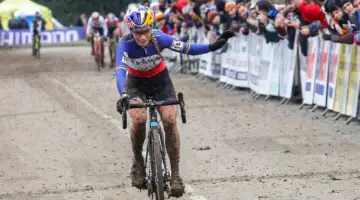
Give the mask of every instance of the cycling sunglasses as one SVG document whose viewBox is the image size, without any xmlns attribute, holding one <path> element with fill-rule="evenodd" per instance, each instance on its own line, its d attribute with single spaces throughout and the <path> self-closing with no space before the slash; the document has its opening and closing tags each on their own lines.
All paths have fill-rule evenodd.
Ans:
<svg viewBox="0 0 360 200">
<path fill-rule="evenodd" d="M 144 30 L 139 30 L 133 29 L 131 32 L 137 35 L 142 35 L 147 33 L 153 29 L 149 27 L 150 28 L 148 28 Z"/>
</svg>

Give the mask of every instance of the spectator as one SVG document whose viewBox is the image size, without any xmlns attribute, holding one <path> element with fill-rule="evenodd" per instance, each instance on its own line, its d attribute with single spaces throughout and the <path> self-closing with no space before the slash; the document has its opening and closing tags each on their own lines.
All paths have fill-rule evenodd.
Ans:
<svg viewBox="0 0 360 200">
<path fill-rule="evenodd" d="M 211 11 L 211 13 L 210 11 L 208 15 L 208 19 L 211 23 L 211 27 L 210 30 L 212 31 L 212 35 L 214 35 L 216 39 L 221 33 L 223 33 L 224 30 L 222 28 L 220 23 L 221 23 L 220 15 L 217 14 L 216 11 Z"/>
<path fill-rule="evenodd" d="M 243 33 L 243 35 L 254 34 L 262 35 L 267 42 L 278 42 L 285 39 L 289 42 L 287 44 L 290 49 L 294 48 L 297 31 L 299 36 L 301 52 L 306 56 L 307 52 L 308 38 L 321 34 L 324 40 L 329 40 L 342 43 L 351 44 L 356 40 L 360 45 L 360 0 L 317 0 L 286 0 L 286 6 L 282 5 L 274 5 L 268 0 L 259 0 L 256 4 L 251 6 L 249 0 L 159 0 L 151 1 L 145 0 L 142 5 L 150 6 L 156 13 L 156 27 L 169 35 L 176 35 L 186 42 L 189 38 L 189 33 L 194 30 L 192 27 L 198 28 L 203 27 L 209 37 L 210 41 L 217 38 L 223 31 L 230 29 L 231 31 Z M 325 8 L 325 12 L 321 9 L 323 4 Z M 125 13 L 123 12 L 120 15 L 122 18 Z M 325 18 L 327 13 L 330 19 Z M 196 34 L 190 34 L 196 36 Z"/>
<path fill-rule="evenodd" d="M 170 23 L 167 23 L 168 18 L 165 17 L 164 13 L 160 12 L 158 12 L 155 17 L 156 21 L 157 21 L 156 26 L 157 28 L 161 30 L 165 33 L 171 35 L 175 34 L 176 32 L 176 30 L 173 25 L 172 27 Z"/>
<path fill-rule="evenodd" d="M 15 16 L 14 13 L 12 14 L 13 18 L 9 20 L 8 25 L 9 29 L 12 30 L 18 30 L 20 29 L 19 25 L 18 20 Z"/>
<path fill-rule="evenodd" d="M 87 17 L 85 13 L 82 13 L 79 18 L 78 18 L 76 22 L 76 26 L 81 27 L 85 27 L 87 24 Z"/>
<path fill-rule="evenodd" d="M 126 13 L 123 11 L 121 11 L 119 17 L 119 18 L 122 22 L 124 19 L 124 17 Z"/>
<path fill-rule="evenodd" d="M 313 22 L 320 21 L 322 28 L 327 28 L 329 25 L 326 19 L 325 13 L 322 11 L 321 6 L 321 5 L 316 2 L 317 1 L 311 0 L 309 3 L 305 0 L 295 0 L 294 2 L 297 7 L 298 10 L 302 19 L 303 19 L 303 24 L 306 25 L 307 25 Z"/>
<path fill-rule="evenodd" d="M 149 7 L 150 3 L 149 0 L 144 0 L 142 4 L 147 7 Z"/>
<path fill-rule="evenodd" d="M 19 25 L 18 25 L 20 29 L 24 29 L 28 30 L 29 29 L 29 25 L 24 15 L 22 14 L 18 17 L 18 21 Z"/>
<path fill-rule="evenodd" d="M 157 1 L 152 1 L 150 5 L 150 7 L 154 12 L 155 13 L 161 12 L 160 11 L 160 3 Z"/>
</svg>

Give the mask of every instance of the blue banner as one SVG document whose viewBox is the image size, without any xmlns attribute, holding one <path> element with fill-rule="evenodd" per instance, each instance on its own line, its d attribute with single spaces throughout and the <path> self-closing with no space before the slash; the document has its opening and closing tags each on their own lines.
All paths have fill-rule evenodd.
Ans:
<svg viewBox="0 0 360 200">
<path fill-rule="evenodd" d="M 45 44 L 58 43 L 62 43 L 74 41 L 84 40 L 85 38 L 85 31 L 83 27 L 76 27 L 74 28 L 63 29 L 51 30 L 47 30 L 42 32 L 42 39 L 41 43 Z M 0 46 L 2 47 L 11 46 L 15 46 L 31 44 L 32 42 L 32 35 L 29 30 L 11 30 L 7 31 L 0 31 Z"/>
</svg>

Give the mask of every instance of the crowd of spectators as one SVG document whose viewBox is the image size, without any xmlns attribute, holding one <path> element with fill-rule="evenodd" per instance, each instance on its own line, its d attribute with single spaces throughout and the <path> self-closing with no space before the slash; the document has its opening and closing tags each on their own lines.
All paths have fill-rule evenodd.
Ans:
<svg viewBox="0 0 360 200">
<path fill-rule="evenodd" d="M 265 38 L 266 42 L 271 42 L 275 43 L 284 40 L 288 40 L 288 45 L 291 50 L 293 48 L 296 34 L 298 31 L 301 50 L 305 56 L 307 53 L 307 41 L 309 37 L 313 37 L 320 34 L 323 39 L 339 43 L 354 44 L 360 44 L 360 0 L 286 0 L 285 4 L 279 5 L 271 3 L 269 0 L 261 0 L 254 4 L 246 0 L 167 0 L 149 1 L 145 0 L 142 4 L 151 8 L 156 12 L 156 27 L 170 35 L 174 34 L 185 35 L 190 27 L 203 28 L 215 39 L 225 30 L 231 30 L 242 35 L 254 34 L 261 35 Z"/>
<path fill-rule="evenodd" d="M 9 29 L 12 30 L 18 30 L 27 29 L 27 30 L 29 29 L 29 25 L 27 21 L 23 15 L 22 15 L 15 17 L 15 16 L 11 19 L 9 20 L 8 25 Z"/>
</svg>

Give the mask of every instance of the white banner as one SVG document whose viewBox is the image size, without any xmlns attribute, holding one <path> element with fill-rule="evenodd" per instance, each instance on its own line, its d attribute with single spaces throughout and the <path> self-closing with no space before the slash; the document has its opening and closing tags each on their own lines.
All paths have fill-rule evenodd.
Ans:
<svg viewBox="0 0 360 200">
<path fill-rule="evenodd" d="M 230 79 L 229 72 L 236 64 L 236 56 L 234 56 L 233 49 L 235 48 L 234 46 L 234 42 L 235 38 L 230 38 L 228 43 L 229 43 L 227 51 L 222 55 L 221 70 L 220 81 L 225 83 L 227 84 L 231 84 L 232 86 L 232 80 Z"/>
<path fill-rule="evenodd" d="M 211 70 L 212 60 L 212 54 L 210 53 L 205 53 L 207 54 L 202 54 L 200 57 L 199 73 L 204 75 L 207 76 L 211 76 L 212 74 Z M 206 41 L 208 39 L 205 39 L 205 43 Z"/>
<path fill-rule="evenodd" d="M 296 42 L 294 45 L 294 49 L 293 50 L 289 49 L 286 43 L 286 41 L 281 41 L 282 45 L 282 53 L 283 61 L 280 67 L 280 87 L 279 96 L 290 99 L 292 96 L 292 91 L 294 83 L 294 77 L 295 69 L 297 62 L 297 46 Z"/>
<path fill-rule="evenodd" d="M 211 70 L 211 75 L 208 76 L 211 76 L 212 78 L 216 78 L 218 79 L 220 78 L 221 70 L 221 59 L 222 55 L 221 50 L 220 48 L 219 50 L 212 53 L 207 53 L 211 55 L 212 55 Z"/>
<path fill-rule="evenodd" d="M 249 86 L 249 78 L 248 59 L 249 53 L 248 46 L 249 48 L 248 43 L 249 37 L 246 37 L 242 35 L 242 36 L 236 38 L 235 43 L 236 41 L 236 46 L 235 51 L 236 49 L 235 55 L 237 62 L 235 66 L 236 76 L 236 80 L 234 81 L 234 85 L 238 87 L 248 88 Z"/>
<path fill-rule="evenodd" d="M 246 37 L 235 37 L 230 39 L 228 43 L 228 47 L 226 53 L 222 54 L 221 59 L 222 67 L 221 72 L 220 81 L 238 87 L 248 87 L 248 61 L 247 42 Z"/>
<path fill-rule="evenodd" d="M 281 54 L 280 54 L 282 47 L 281 43 L 277 43 L 276 45 L 275 43 L 274 51 L 271 53 L 270 53 L 273 58 L 273 60 L 270 64 L 270 69 L 269 78 L 270 82 L 269 95 L 274 96 L 278 96 L 279 94 L 279 90 L 280 72 L 280 68 L 283 63 L 282 62 Z"/>
<path fill-rule="evenodd" d="M 212 74 L 211 70 L 212 60 L 212 53 L 207 53 L 199 56 L 200 61 L 199 68 L 199 73 L 204 75 L 207 76 L 211 76 Z M 209 42 L 208 38 L 206 36 L 204 31 L 199 30 L 198 33 L 197 39 L 199 44 L 208 44 Z"/>
<path fill-rule="evenodd" d="M 249 37 L 249 46 L 252 48 L 249 48 L 249 57 L 248 61 L 249 71 L 249 83 L 250 87 L 253 91 L 257 92 L 259 91 L 258 87 L 258 83 L 260 74 L 260 67 L 262 42 L 263 38 L 259 36 L 255 35 L 252 35 L 250 39 Z"/>
<path fill-rule="evenodd" d="M 330 62 L 329 52 L 331 43 L 329 41 L 325 41 L 321 40 L 319 55 L 319 61 L 316 66 L 315 81 L 314 102 L 317 105 L 322 107 L 326 107 L 327 95 L 328 72 L 329 60 Z"/>
<path fill-rule="evenodd" d="M 271 53 L 268 52 L 273 52 L 276 44 L 266 43 L 267 42 L 263 39 L 262 39 L 261 50 L 261 55 L 260 59 L 258 58 L 260 61 L 258 71 L 259 71 L 258 82 L 257 90 L 256 91 L 258 94 L 267 95 L 269 94 L 270 86 L 269 71 L 270 73 L 270 66 L 273 60 L 273 57 Z"/>
<path fill-rule="evenodd" d="M 316 65 L 318 61 L 318 57 L 319 53 L 318 52 L 320 48 L 319 47 L 320 39 L 317 35 L 317 37 L 313 37 L 308 39 L 308 56 L 305 58 L 306 62 L 301 62 L 301 75 L 300 73 L 303 89 L 302 88 L 303 94 L 303 103 L 305 104 L 312 105 L 314 102 L 314 95 L 315 71 Z M 304 60 L 304 58 L 301 59 Z"/>
</svg>

